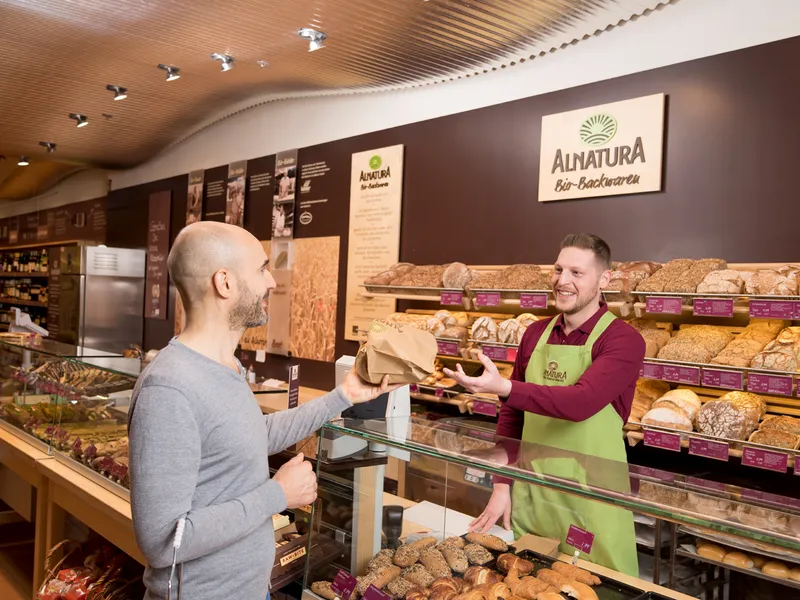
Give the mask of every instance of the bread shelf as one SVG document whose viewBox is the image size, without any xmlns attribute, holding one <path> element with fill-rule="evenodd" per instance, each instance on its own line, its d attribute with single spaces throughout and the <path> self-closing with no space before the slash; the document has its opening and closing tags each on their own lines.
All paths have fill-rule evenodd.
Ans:
<svg viewBox="0 0 800 600">
<path fill-rule="evenodd" d="M 29 301 L 12 298 L 0 297 L 0 304 L 8 304 L 21 306 L 46 308 L 48 304 L 44 303 L 35 301 Z"/>
<path fill-rule="evenodd" d="M 764 574 L 761 570 L 754 568 L 742 568 L 703 557 L 696 553 L 687 550 L 683 548 L 679 548 L 675 551 L 677 556 L 686 557 L 722 568 L 727 569 L 762 579 L 784 586 L 800 590 L 800 582 L 796 582 L 789 579 L 781 579 Z"/>
<path fill-rule="evenodd" d="M 48 278 L 49 274 L 46 272 L 0 272 L 0 278 Z"/>
<path fill-rule="evenodd" d="M 681 525 L 678 529 L 678 533 L 688 535 L 708 541 L 713 543 L 749 553 L 787 563 L 788 566 L 800 566 L 796 559 L 788 558 L 786 554 L 781 554 L 764 550 L 750 546 L 739 541 L 733 541 L 714 534 L 710 532 L 699 532 Z M 699 558 L 706 560 L 702 557 Z"/>
</svg>

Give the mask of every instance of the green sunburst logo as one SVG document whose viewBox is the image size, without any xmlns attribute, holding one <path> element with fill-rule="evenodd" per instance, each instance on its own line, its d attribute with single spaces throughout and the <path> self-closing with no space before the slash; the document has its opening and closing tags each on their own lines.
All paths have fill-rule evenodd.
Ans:
<svg viewBox="0 0 800 600">
<path fill-rule="evenodd" d="M 590 117 L 583 122 L 580 128 L 580 137 L 583 142 L 591 146 L 601 146 L 607 143 L 613 138 L 617 131 L 617 121 L 612 116 L 604 114 L 598 114 Z"/>
<path fill-rule="evenodd" d="M 376 155 L 369 160 L 369 165 L 372 170 L 376 170 L 380 168 L 382 165 L 382 160 L 380 156 Z"/>
</svg>

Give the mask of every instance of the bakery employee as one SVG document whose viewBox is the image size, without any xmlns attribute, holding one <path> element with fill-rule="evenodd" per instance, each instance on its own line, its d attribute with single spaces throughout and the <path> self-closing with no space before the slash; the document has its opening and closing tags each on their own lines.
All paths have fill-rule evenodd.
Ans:
<svg viewBox="0 0 800 600">
<path fill-rule="evenodd" d="M 552 281 L 558 317 L 537 321 L 526 330 L 518 351 L 511 380 L 504 379 L 490 360 L 480 355 L 485 371 L 478 377 L 467 377 L 460 365 L 445 373 L 473 393 L 496 393 L 503 401 L 496 434 L 537 444 L 539 451 L 530 445 L 531 462 L 523 468 L 573 479 L 592 478 L 593 472 L 581 472 L 587 461 L 575 458 L 543 458 L 543 454 L 574 454 L 606 460 L 594 460 L 600 472 L 608 460 L 627 463 L 622 428 L 630 413 L 636 383 L 645 354 L 645 341 L 635 330 L 609 312 L 600 292 L 609 283 L 611 262 L 609 245 L 596 235 L 572 234 L 563 239 Z M 571 553 L 575 550 L 564 543 L 571 524 L 595 534 L 591 552 L 581 557 L 633 576 L 638 576 L 637 552 L 632 512 L 530 484 L 495 482 L 493 493 L 485 510 L 471 525 L 471 530 L 488 531 L 502 516 L 505 528 L 512 526 L 517 537 L 527 532 L 562 540 L 561 551 Z M 627 465 L 609 471 L 624 472 L 627 486 Z"/>
</svg>

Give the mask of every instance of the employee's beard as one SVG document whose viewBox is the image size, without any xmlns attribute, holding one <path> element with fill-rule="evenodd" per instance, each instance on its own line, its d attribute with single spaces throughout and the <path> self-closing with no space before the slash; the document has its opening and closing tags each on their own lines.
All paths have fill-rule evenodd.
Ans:
<svg viewBox="0 0 800 600">
<path fill-rule="evenodd" d="M 600 292 L 596 290 L 593 295 L 583 297 L 579 295 L 576 295 L 576 300 L 575 305 L 571 308 L 562 312 L 568 315 L 572 315 L 576 314 L 580 312 L 597 299 Z"/>
<path fill-rule="evenodd" d="M 265 325 L 268 320 L 268 316 L 262 304 L 267 298 L 267 296 L 261 296 L 252 292 L 244 281 L 237 281 L 241 291 L 237 300 L 236 304 L 228 316 L 229 326 L 232 331 L 240 331 L 255 327 L 259 327 Z"/>
</svg>

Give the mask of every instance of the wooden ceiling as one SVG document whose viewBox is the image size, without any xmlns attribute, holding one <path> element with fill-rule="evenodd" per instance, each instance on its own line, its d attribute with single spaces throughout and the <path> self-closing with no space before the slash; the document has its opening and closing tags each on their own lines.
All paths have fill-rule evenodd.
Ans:
<svg viewBox="0 0 800 600">
<path fill-rule="evenodd" d="M 0 151 L 0 199 L 27 199 L 81 169 L 91 167 L 116 169 L 134 167 L 190 134 L 205 120 L 236 103 L 268 94 L 283 98 L 312 93 L 347 93 L 424 85 L 482 73 L 540 55 L 667 4 L 670 0 L 281 0 L 170 0 L 0 0 L 0 51 L 4 57 L 0 87 Z M 312 27 L 329 35 L 325 49 L 308 53 L 308 42 L 296 35 L 300 27 Z M 225 73 L 209 55 L 215 51 L 235 58 L 235 68 Z M 180 67 L 181 79 L 168 83 L 159 63 Z M 115 101 L 107 85 L 120 85 L 128 89 L 128 99 Z M 86 114 L 90 125 L 79 129 L 69 113 Z M 48 155 L 41 141 L 56 142 L 57 152 Z M 17 167 L 20 154 L 29 157 L 30 167 Z"/>
</svg>

